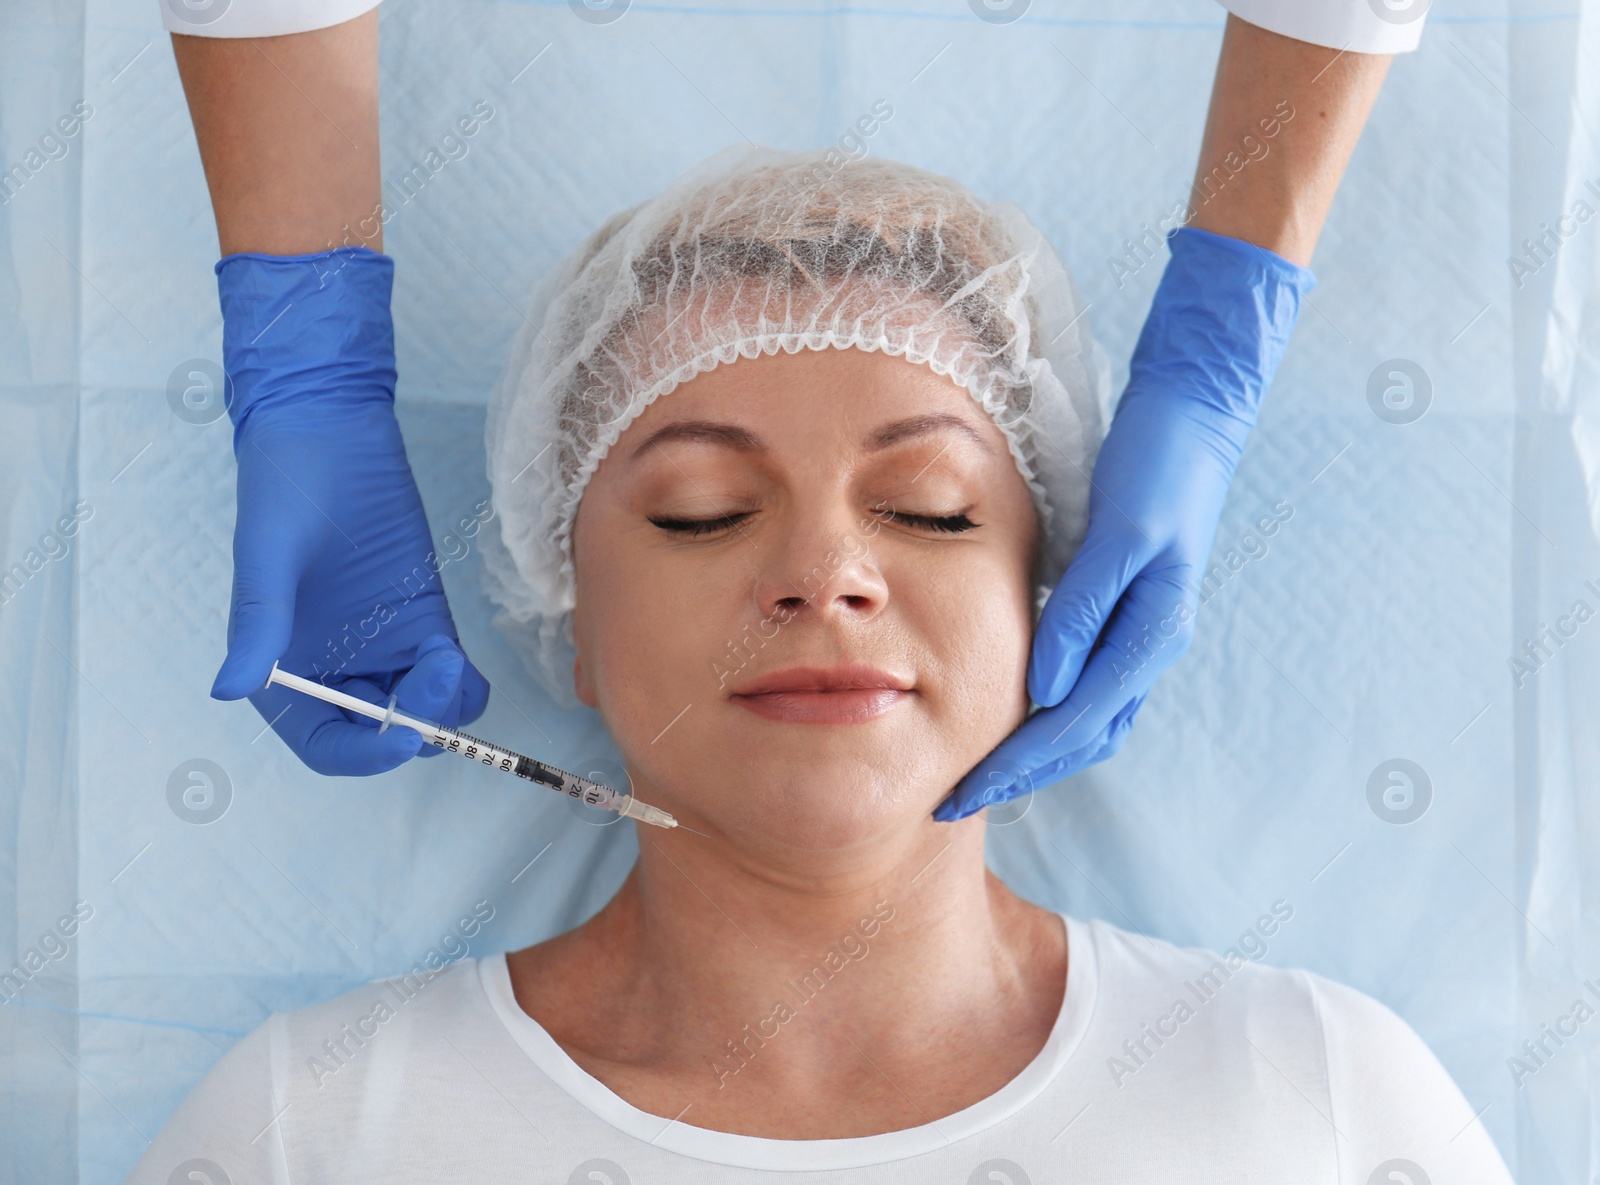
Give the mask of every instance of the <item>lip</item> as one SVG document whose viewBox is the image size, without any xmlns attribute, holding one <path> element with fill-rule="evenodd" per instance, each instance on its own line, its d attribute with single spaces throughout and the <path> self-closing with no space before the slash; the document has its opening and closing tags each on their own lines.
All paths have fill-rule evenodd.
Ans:
<svg viewBox="0 0 1600 1185">
<path fill-rule="evenodd" d="M 888 689 L 907 691 L 913 686 L 909 679 L 865 664 L 847 663 L 828 668 L 796 667 L 782 669 L 749 681 L 736 687 L 732 693 L 736 696 L 749 696 L 782 692 L 831 692 L 867 689 Z"/>
<path fill-rule="evenodd" d="M 882 716 L 911 696 L 911 680 L 867 665 L 845 664 L 831 668 L 797 667 L 776 671 L 741 685 L 730 697 L 740 706 L 767 719 L 799 723 L 863 723 Z"/>
</svg>

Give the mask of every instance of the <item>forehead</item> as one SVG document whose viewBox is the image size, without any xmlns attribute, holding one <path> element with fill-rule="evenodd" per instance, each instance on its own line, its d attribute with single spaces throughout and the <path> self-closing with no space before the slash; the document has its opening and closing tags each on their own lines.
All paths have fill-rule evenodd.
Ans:
<svg viewBox="0 0 1600 1185">
<path fill-rule="evenodd" d="M 686 439 L 720 443 L 746 451 L 860 450 L 877 453 L 908 440 L 940 434 L 942 444 L 1003 457 L 1007 452 L 1003 434 L 961 385 L 922 364 L 880 351 L 833 347 L 738 359 L 700 374 L 652 403 L 628 426 L 611 452 L 631 460 L 662 441 Z"/>
</svg>

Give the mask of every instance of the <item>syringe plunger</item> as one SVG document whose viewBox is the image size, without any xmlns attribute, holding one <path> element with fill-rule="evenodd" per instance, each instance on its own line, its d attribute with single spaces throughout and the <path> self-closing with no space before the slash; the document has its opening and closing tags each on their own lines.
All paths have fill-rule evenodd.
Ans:
<svg viewBox="0 0 1600 1185">
<path fill-rule="evenodd" d="M 673 828 L 679 824 L 672 815 L 607 786 L 573 774 L 441 724 L 409 716 L 395 709 L 396 697 L 392 695 L 387 706 L 379 706 L 305 678 L 280 670 L 275 663 L 266 684 L 276 683 L 381 722 L 380 732 L 395 724 L 416 730 L 427 743 L 479 763 L 545 786 L 579 800 L 658 827 Z"/>
</svg>

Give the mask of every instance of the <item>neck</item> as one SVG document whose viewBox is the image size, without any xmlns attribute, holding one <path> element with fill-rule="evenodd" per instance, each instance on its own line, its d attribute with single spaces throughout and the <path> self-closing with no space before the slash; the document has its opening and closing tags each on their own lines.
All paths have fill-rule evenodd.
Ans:
<svg viewBox="0 0 1600 1185">
<path fill-rule="evenodd" d="M 1060 1007 L 1066 953 L 1058 919 L 1016 897 L 984 865 L 985 820 L 981 814 L 949 825 L 932 821 L 828 860 L 763 852 L 758 859 L 736 852 L 719 838 L 641 828 L 639 861 L 613 900 L 583 927 L 549 944 L 549 982 L 581 983 L 595 1015 L 579 1016 L 531 988 L 524 1002 L 562 1044 L 581 1047 L 597 1065 L 622 1064 L 680 1082 L 702 1117 L 740 1093 L 782 1098 L 849 1097 L 888 1081 L 909 1105 L 903 1126 L 935 1119 L 998 1089 L 1036 1054 Z M 956 1079 L 929 1087 L 929 1072 Z"/>
</svg>

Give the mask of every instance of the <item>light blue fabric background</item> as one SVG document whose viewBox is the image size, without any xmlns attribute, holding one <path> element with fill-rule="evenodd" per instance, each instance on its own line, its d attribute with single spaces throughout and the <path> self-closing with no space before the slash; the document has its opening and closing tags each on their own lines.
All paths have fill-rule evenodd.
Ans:
<svg viewBox="0 0 1600 1185">
<path fill-rule="evenodd" d="M 1600 614 L 1600 219 L 1582 224 L 1519 289 L 1507 259 L 1600 184 L 1600 2 L 1440 1 L 1417 53 L 1396 59 L 1313 261 L 1319 280 L 1237 476 L 1215 547 L 1255 554 L 1203 605 L 1193 652 L 1158 685 L 1119 758 L 995 814 L 990 862 L 1024 896 L 1187 944 L 1226 947 L 1279 897 L 1296 910 L 1265 957 L 1352 983 L 1398 1010 L 1437 1051 L 1524 1182 L 1588 1182 L 1600 1168 L 1595 1020 L 1519 1083 L 1510 1060 L 1600 975 L 1599 624 L 1586 624 L 1518 688 L 1507 661 L 1581 599 Z M 41 565 L 0 608 L 0 960 L 20 959 L 76 900 L 93 909 L 65 953 L 0 1009 L 0 1182 L 116 1183 L 208 1066 L 265 1017 L 411 966 L 481 899 L 496 909 L 472 954 L 520 947 L 574 926 L 605 902 L 632 863 L 633 834 L 489 772 L 441 758 L 374 779 L 323 779 L 301 768 L 249 707 L 206 696 L 224 647 L 235 473 L 226 419 L 199 427 L 172 413 L 165 388 L 180 364 L 221 354 L 211 209 L 172 55 L 153 0 L 12 7 L 0 36 L 0 160 L 8 169 L 82 98 L 94 107 L 88 123 L 0 209 L 0 564 L 31 566 L 53 521 L 83 499 L 93 512 L 64 556 Z M 1198 148 L 1224 14 L 1206 0 L 1121 0 L 1114 20 L 1076 0 L 1041 0 L 1015 25 L 980 22 L 964 2 L 636 4 L 615 24 L 586 24 L 565 3 L 384 1 L 381 15 L 384 177 L 397 182 L 481 99 L 495 114 L 393 217 L 385 247 L 395 257 L 400 419 L 437 537 L 484 497 L 482 411 L 533 284 L 591 228 L 734 139 L 798 148 L 833 142 L 880 98 L 895 108 L 867 150 L 956 176 L 986 198 L 1016 201 L 1046 231 L 1076 276 L 1120 384 L 1164 255 L 1119 284 L 1110 261 L 1186 194 Z M 464 643 L 497 690 L 477 731 L 572 769 L 615 758 L 592 713 L 552 711 L 490 626 L 475 549 L 443 570 Z M 1413 359 L 1430 377 L 1433 404 L 1415 424 L 1385 423 L 1368 406 L 1369 375 L 1393 358 Z M 1433 801 L 1414 824 L 1389 824 L 1368 806 L 1368 775 L 1392 757 L 1424 767 Z M 221 819 L 195 826 L 168 806 L 169 777 L 193 757 L 220 764 L 233 797 Z M 1281 500 L 1293 510 L 1264 553 L 1245 534 Z"/>
</svg>

